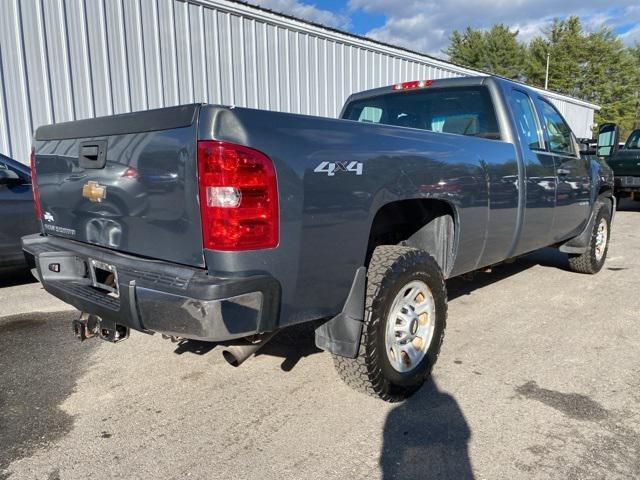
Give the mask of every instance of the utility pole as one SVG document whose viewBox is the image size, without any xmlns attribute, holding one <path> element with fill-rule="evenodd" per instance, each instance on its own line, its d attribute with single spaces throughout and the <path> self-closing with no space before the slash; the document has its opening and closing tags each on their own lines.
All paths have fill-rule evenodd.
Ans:
<svg viewBox="0 0 640 480">
<path fill-rule="evenodd" d="M 548 88 L 549 69 L 550 59 L 550 52 L 548 52 L 547 55 L 546 65 L 545 84 L 544 88 L 545 88 L 546 91 Z"/>
</svg>

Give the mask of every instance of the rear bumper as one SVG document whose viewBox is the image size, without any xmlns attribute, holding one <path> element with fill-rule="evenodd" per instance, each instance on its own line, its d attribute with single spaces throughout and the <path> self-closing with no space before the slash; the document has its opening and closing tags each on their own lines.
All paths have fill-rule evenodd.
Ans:
<svg viewBox="0 0 640 480">
<path fill-rule="evenodd" d="M 280 299 L 280 285 L 272 276 L 256 275 L 238 278 L 211 276 L 204 270 L 117 253 L 106 249 L 51 236 L 31 235 L 22 238 L 23 249 L 28 257 L 32 257 L 45 290 L 82 311 L 96 315 L 107 321 L 145 332 L 158 332 L 180 337 L 210 341 L 224 341 L 270 331 L 277 329 Z M 119 292 L 117 296 L 91 286 L 89 260 L 96 260 L 116 267 Z M 60 264 L 59 272 L 54 272 L 48 267 L 53 264 Z"/>
</svg>

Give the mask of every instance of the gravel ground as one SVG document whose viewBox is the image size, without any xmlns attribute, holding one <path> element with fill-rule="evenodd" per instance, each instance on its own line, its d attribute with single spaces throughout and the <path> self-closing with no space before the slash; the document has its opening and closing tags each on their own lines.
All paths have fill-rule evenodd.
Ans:
<svg viewBox="0 0 640 480">
<path fill-rule="evenodd" d="M 176 345 L 155 336 L 133 333 L 128 341 L 115 345 L 95 340 L 79 343 L 72 337 L 70 322 L 79 312 L 53 298 L 27 277 L 8 277 L 0 286 L 0 479 L 182 478 L 269 479 L 467 479 L 627 479 L 640 477 L 640 225 L 640 203 L 622 202 L 615 221 L 608 261 L 601 274 L 590 276 L 568 273 L 566 255 L 546 248 L 466 282 L 456 278 L 448 283 L 450 301 L 448 331 L 432 381 L 406 403 L 391 405 L 353 392 L 338 379 L 330 358 L 302 337 L 296 344 L 275 342 L 237 370 L 225 364 L 218 349 L 205 344 Z"/>
</svg>

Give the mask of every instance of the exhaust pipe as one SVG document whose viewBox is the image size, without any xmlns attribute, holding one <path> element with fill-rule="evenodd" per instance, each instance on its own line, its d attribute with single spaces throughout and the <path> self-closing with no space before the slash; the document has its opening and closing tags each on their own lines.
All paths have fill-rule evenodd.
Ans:
<svg viewBox="0 0 640 480">
<path fill-rule="evenodd" d="M 224 348 L 222 352 L 223 357 L 231 366 L 238 367 L 248 359 L 259 351 L 266 343 L 272 339 L 276 332 L 271 332 L 261 336 L 256 342 L 242 345 L 229 345 Z"/>
</svg>

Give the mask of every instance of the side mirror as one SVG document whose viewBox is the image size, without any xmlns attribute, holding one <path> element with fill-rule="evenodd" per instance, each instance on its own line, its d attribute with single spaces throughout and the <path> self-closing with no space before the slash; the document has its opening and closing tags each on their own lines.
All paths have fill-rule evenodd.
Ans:
<svg viewBox="0 0 640 480">
<path fill-rule="evenodd" d="M 619 135 L 619 129 L 617 125 L 612 123 L 606 123 L 601 126 L 598 131 L 597 147 L 596 154 L 600 157 L 609 157 L 615 154 L 618 149 Z"/>
<path fill-rule="evenodd" d="M 19 183 L 21 182 L 21 178 L 13 170 L 5 169 L 0 169 L 0 185 L 7 185 Z"/>
</svg>

